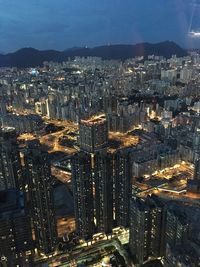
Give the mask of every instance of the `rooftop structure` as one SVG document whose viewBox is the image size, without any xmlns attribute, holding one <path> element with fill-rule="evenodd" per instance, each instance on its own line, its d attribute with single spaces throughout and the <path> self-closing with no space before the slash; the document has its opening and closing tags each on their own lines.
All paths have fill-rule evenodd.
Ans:
<svg viewBox="0 0 200 267">
<path fill-rule="evenodd" d="M 93 117 L 87 120 L 81 120 L 79 124 L 79 143 L 80 149 L 87 152 L 92 153 L 99 151 L 107 147 L 108 143 L 108 131 L 107 120 L 106 120 L 104 115 L 100 115 L 100 116 Z"/>
</svg>

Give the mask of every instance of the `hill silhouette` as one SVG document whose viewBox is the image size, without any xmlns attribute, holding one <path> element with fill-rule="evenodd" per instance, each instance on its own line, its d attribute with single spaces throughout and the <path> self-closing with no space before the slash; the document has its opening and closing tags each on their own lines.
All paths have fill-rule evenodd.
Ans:
<svg viewBox="0 0 200 267">
<path fill-rule="evenodd" d="M 162 56 L 166 58 L 170 58 L 174 53 L 178 57 L 187 56 L 187 51 L 183 49 L 175 43 L 168 41 L 155 44 L 145 43 L 141 43 L 133 45 L 126 45 L 122 44 L 118 45 L 112 45 L 102 46 L 91 48 L 74 48 L 63 51 L 62 52 L 54 50 L 46 50 L 42 51 L 32 48 L 24 48 L 17 51 L 13 53 L 9 53 L 4 55 L 0 53 L 0 67 L 21 67 L 19 68 L 42 66 L 44 61 L 49 61 L 60 62 L 67 61 L 69 57 L 72 58 L 76 56 L 80 56 L 85 57 L 90 56 L 101 57 L 104 59 L 119 59 L 124 60 L 138 56 L 142 56 L 146 57 L 149 55 L 155 55 Z"/>
</svg>

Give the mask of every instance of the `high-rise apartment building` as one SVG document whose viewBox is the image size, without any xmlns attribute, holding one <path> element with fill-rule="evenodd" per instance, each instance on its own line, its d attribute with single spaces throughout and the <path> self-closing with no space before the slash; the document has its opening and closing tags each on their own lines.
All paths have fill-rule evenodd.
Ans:
<svg viewBox="0 0 200 267">
<path fill-rule="evenodd" d="M 171 208 L 167 210 L 166 231 L 166 253 L 164 261 L 164 266 L 168 267 L 179 266 L 198 266 L 199 260 L 199 251 L 197 246 L 193 243 L 191 241 L 189 237 L 190 233 L 190 229 L 187 216 L 184 212 L 172 206 Z"/>
<path fill-rule="evenodd" d="M 107 153 L 106 150 L 108 143 L 108 128 L 106 119 L 104 115 L 99 115 L 85 120 L 81 120 L 79 124 L 79 143 L 81 152 L 77 153 L 72 159 L 72 176 L 75 207 L 75 212 L 77 231 L 82 238 L 87 239 L 91 237 L 94 233 L 99 232 L 107 233 L 111 231 L 113 226 L 113 163 L 112 156 Z"/>
<path fill-rule="evenodd" d="M 194 168 L 194 177 L 192 177 L 196 180 L 200 180 L 200 159 L 198 159 L 195 161 Z"/>
<path fill-rule="evenodd" d="M 17 147 L 17 143 L 16 132 L 14 128 L 9 127 L 5 127 L 0 129 L 0 191 L 9 189 L 14 188 L 18 188 L 20 183 L 21 175 L 21 169 L 19 152 Z"/>
<path fill-rule="evenodd" d="M 150 209 L 149 236 L 149 247 L 148 252 L 150 257 L 154 257 L 157 258 L 165 255 L 165 241 L 166 221 L 166 210 L 165 206 L 161 200 L 157 197 L 158 196 L 153 195 L 148 197 L 147 196 L 146 202 Z"/>
<path fill-rule="evenodd" d="M 172 209 L 167 211 L 166 230 L 166 242 L 169 246 L 173 247 L 184 244 L 187 240 L 188 235 L 189 231 L 189 227 L 188 225 L 187 218 L 183 213 L 178 211 L 177 209 L 175 210 Z"/>
<path fill-rule="evenodd" d="M 149 208 L 145 203 L 145 202 L 139 199 L 133 199 L 131 200 L 130 211 L 130 237 L 129 244 L 131 253 L 135 262 L 139 264 L 143 264 L 144 261 L 148 259 L 149 234 Z"/>
<path fill-rule="evenodd" d="M 194 164 L 194 172 L 193 179 L 188 179 L 187 182 L 187 187 L 188 191 L 194 192 L 195 193 L 199 193 L 200 191 L 200 159 L 197 159 Z"/>
<path fill-rule="evenodd" d="M 165 221 L 166 223 L 165 216 L 166 214 L 164 206 L 155 196 L 153 196 L 146 199 L 134 198 L 131 199 L 130 210 L 130 240 L 129 242 L 130 250 L 136 264 L 142 264 L 149 258 L 156 258 L 164 256 L 165 250 Z"/>
<path fill-rule="evenodd" d="M 107 233 L 111 232 L 111 231 L 113 227 L 113 160 L 112 155 L 111 155 L 107 153 L 100 153 L 102 152 L 95 154 L 94 161 L 94 169 L 93 176 L 94 174 L 95 194 L 95 215 L 97 227 L 97 231 L 100 232 Z"/>
<path fill-rule="evenodd" d="M 26 212 L 24 204 L 24 198 L 22 193 L 14 189 L 10 189 L 8 190 L 0 192 L 0 263 L 7 267 L 19 266 L 28 267 L 32 266 L 31 263 L 31 257 L 33 246 L 32 240 L 31 225 L 30 220 Z"/>
<path fill-rule="evenodd" d="M 54 252 L 57 244 L 57 231 L 55 218 L 54 205 L 52 182 L 51 169 L 49 157 L 48 153 L 42 150 L 41 146 L 38 140 L 33 140 L 28 142 L 28 147 L 26 152 L 24 156 L 25 166 L 25 170 L 28 184 L 27 201 L 30 206 L 31 210 L 31 214 L 34 231 L 36 246 L 39 252 L 45 254 L 50 254 Z"/>
<path fill-rule="evenodd" d="M 52 118 L 56 118 L 56 108 L 57 104 L 56 101 L 56 97 L 54 95 L 49 95 L 47 100 L 46 98 L 46 108 L 45 108 L 47 112 L 47 115 L 48 117 L 54 119 Z"/>
<path fill-rule="evenodd" d="M 114 159 L 114 165 L 115 189 L 114 196 L 115 218 L 117 226 L 121 226 L 126 227 L 129 225 L 129 208 L 130 204 L 131 188 L 131 182 L 132 174 L 129 151 L 125 150 L 120 150 L 115 154 Z"/>
<path fill-rule="evenodd" d="M 5 116 L 7 113 L 6 103 L 2 96 L 0 96 L 0 117 Z"/>
<path fill-rule="evenodd" d="M 94 214 L 93 191 L 92 167 L 91 155 L 83 152 L 79 152 L 73 156 L 72 161 L 72 177 L 73 189 L 74 203 L 75 211 L 76 229 L 78 234 L 81 238 L 86 239 L 91 238 L 94 233 Z"/>
<path fill-rule="evenodd" d="M 129 204 L 131 193 L 131 182 L 132 172 L 130 156 L 128 150 L 125 149 L 111 155 L 107 150 L 108 146 L 108 135 L 107 122 L 104 116 L 100 115 L 86 120 L 81 120 L 79 129 L 80 133 L 80 138 L 79 142 L 81 152 L 77 153 L 72 159 L 72 176 L 75 206 L 75 214 L 77 225 L 77 230 L 80 236 L 84 238 L 89 238 L 93 234 L 97 232 L 107 233 L 111 232 L 114 224 L 118 226 L 128 227 L 129 223 Z"/>
<path fill-rule="evenodd" d="M 80 152 L 73 156 L 72 161 L 72 173 L 73 189 L 74 199 L 75 213 L 77 232 L 82 238 L 87 239 L 91 237 L 95 232 L 108 233 L 112 231 L 113 225 L 113 156 L 104 151 L 95 154 L 91 154 L 83 152 Z"/>
</svg>

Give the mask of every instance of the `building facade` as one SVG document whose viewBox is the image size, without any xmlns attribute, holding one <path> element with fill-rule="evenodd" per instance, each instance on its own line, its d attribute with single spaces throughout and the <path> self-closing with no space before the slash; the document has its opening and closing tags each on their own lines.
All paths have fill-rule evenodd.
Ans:
<svg viewBox="0 0 200 267">
<path fill-rule="evenodd" d="M 14 128 L 9 127 L 5 127 L 0 129 L 0 191 L 15 188 L 19 188 L 20 181 L 22 173 L 21 170 L 20 158 L 18 149 L 17 145 L 17 141 L 16 132 Z"/>
<path fill-rule="evenodd" d="M 24 206 L 24 197 L 22 193 L 14 189 L 10 189 L 8 190 L 0 192 L 0 263 L 7 267 L 20 266 L 28 267 L 33 265 L 31 264 L 31 260 L 33 245 L 32 241 L 31 224 L 30 220 Z"/>
<path fill-rule="evenodd" d="M 88 154 L 81 152 L 73 156 L 72 161 L 72 177 L 73 189 L 74 203 L 75 211 L 76 229 L 79 236 L 84 239 L 90 239 L 94 233 L 94 214 L 93 191 L 93 184 L 92 173 L 91 158 L 90 154 Z"/>
<path fill-rule="evenodd" d="M 31 208 L 31 215 L 34 232 L 36 246 L 39 252 L 43 254 L 50 254 L 54 252 L 56 248 L 57 242 L 57 230 L 55 218 L 54 205 L 52 182 L 51 169 L 50 165 L 49 156 L 47 152 L 43 151 L 38 140 L 28 141 L 28 147 L 26 152 L 24 156 L 25 166 L 25 170 L 28 184 L 27 197 L 27 201 Z"/>
<path fill-rule="evenodd" d="M 130 156 L 127 150 L 121 150 L 116 153 L 114 157 L 114 185 L 115 183 L 114 190 L 114 196 L 115 218 L 117 226 L 121 226 L 126 227 L 129 225 L 129 209 L 130 205 L 131 187 L 132 170 L 130 160 Z"/>
<path fill-rule="evenodd" d="M 95 195 L 95 215 L 97 227 L 97 231 L 99 232 L 108 233 L 112 231 L 113 225 L 113 164 L 112 155 L 105 153 L 96 153 L 94 159 L 94 173 Z"/>
<path fill-rule="evenodd" d="M 161 257 L 165 255 L 165 232 L 166 214 L 164 206 L 157 197 L 154 196 L 150 197 L 145 198 L 147 199 L 133 198 L 131 199 L 130 210 L 130 238 L 129 245 L 130 249 L 133 259 L 136 264 L 142 264 L 150 258 L 155 258 Z"/>
</svg>

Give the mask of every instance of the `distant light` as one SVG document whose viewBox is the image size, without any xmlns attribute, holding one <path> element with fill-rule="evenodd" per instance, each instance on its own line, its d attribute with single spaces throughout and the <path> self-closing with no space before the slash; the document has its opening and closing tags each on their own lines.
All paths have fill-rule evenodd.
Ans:
<svg viewBox="0 0 200 267">
<path fill-rule="evenodd" d="M 195 38 L 200 38 L 200 31 L 190 31 L 188 34 L 190 37 Z"/>
<path fill-rule="evenodd" d="M 40 73 L 35 69 L 31 69 L 30 74 L 34 76 L 36 76 Z"/>
</svg>

